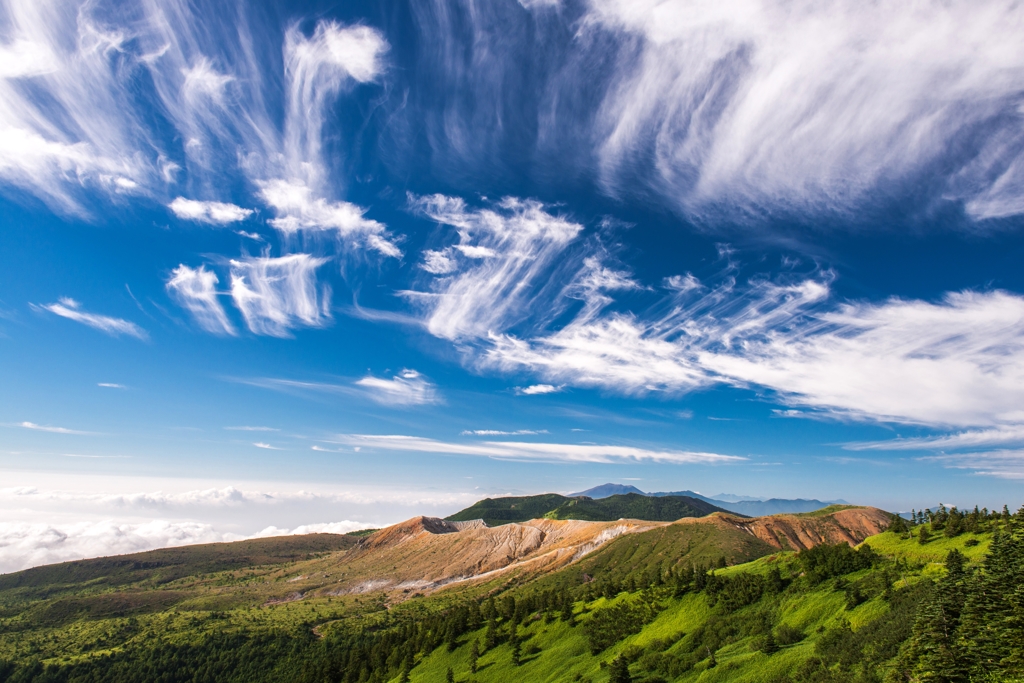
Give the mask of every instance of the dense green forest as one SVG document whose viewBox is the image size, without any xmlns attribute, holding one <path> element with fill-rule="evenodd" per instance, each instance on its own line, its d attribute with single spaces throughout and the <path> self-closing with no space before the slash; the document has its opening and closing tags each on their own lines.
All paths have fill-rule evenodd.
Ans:
<svg viewBox="0 0 1024 683">
<path fill-rule="evenodd" d="M 672 496 L 654 497 L 631 493 L 593 499 L 585 496 L 569 497 L 556 494 L 544 494 L 532 496 L 485 499 L 447 518 L 451 521 L 467 521 L 481 519 L 490 526 L 519 522 L 540 518 L 557 519 L 571 519 L 591 521 L 612 521 L 623 518 L 663 521 L 672 521 L 688 517 L 700 517 L 716 512 L 729 512 L 702 500 L 686 496 Z"/>
<path fill-rule="evenodd" d="M 1024 512 L 941 509 L 906 520 L 895 516 L 889 531 L 870 538 L 855 549 L 845 545 L 820 545 L 798 553 L 778 552 L 730 567 L 728 560 L 687 553 L 652 553 L 633 538 L 559 571 L 530 580 L 484 583 L 396 601 L 381 593 L 258 606 L 217 607 L 199 602 L 141 609 L 130 616 L 47 613 L 58 603 L 41 601 L 48 586 L 40 583 L 0 590 L 0 682 L 119 682 L 204 683 L 218 681 L 389 682 L 402 681 L 578 681 L 582 682 L 759 681 L 766 683 L 972 682 L 1024 681 Z M 257 573 L 231 568 L 202 575 L 206 582 L 253 581 Z M 630 563 L 629 547 L 641 561 Z"/>
</svg>

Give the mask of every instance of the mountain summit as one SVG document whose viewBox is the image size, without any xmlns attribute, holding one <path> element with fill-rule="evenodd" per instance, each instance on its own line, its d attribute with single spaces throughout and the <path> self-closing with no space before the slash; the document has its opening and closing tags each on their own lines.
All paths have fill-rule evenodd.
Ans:
<svg viewBox="0 0 1024 683">
<path fill-rule="evenodd" d="M 596 486 L 581 492 L 568 494 L 568 497 L 579 497 L 583 496 L 597 499 L 609 497 L 613 495 L 619 495 L 632 493 L 643 495 L 649 495 L 632 485 L 627 485 L 611 483 L 607 483 L 602 485 Z"/>
</svg>

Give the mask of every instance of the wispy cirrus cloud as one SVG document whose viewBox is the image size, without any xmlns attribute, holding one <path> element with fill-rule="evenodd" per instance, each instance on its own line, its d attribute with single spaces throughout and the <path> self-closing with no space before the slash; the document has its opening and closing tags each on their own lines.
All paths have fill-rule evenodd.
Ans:
<svg viewBox="0 0 1024 683">
<path fill-rule="evenodd" d="M 178 197 L 167 206 L 178 218 L 216 225 L 225 225 L 244 220 L 252 214 L 253 210 L 243 208 L 233 204 L 213 201 L 203 201 L 187 199 L 182 197 Z"/>
<path fill-rule="evenodd" d="M 466 436 L 500 436 L 523 435 L 533 435 L 548 434 L 549 430 L 526 430 L 526 429 L 511 431 L 481 429 L 479 430 L 464 430 L 459 434 Z"/>
<path fill-rule="evenodd" d="M 375 401 L 384 405 L 403 406 L 434 404 L 441 401 L 436 386 L 415 370 L 405 369 L 390 379 L 386 379 L 369 376 L 360 379 L 355 382 L 356 386 L 361 388 Z"/>
<path fill-rule="evenodd" d="M 919 461 L 935 463 L 951 469 L 972 470 L 975 475 L 993 477 L 1001 479 L 1018 480 L 1024 480 L 1024 450 L 1016 449 L 999 449 L 988 451 L 969 453 L 944 454 L 919 457 Z"/>
<path fill-rule="evenodd" d="M 700 452 L 649 449 L 629 446 L 498 441 L 486 441 L 477 443 L 447 442 L 427 438 L 402 435 L 374 435 L 346 434 L 337 436 L 333 441 L 341 444 L 390 451 L 479 456 L 502 459 L 589 463 L 657 462 L 677 464 L 726 464 L 743 462 L 748 459 L 743 457 Z"/>
<path fill-rule="evenodd" d="M 97 387 L 107 388 L 122 389 L 127 389 L 127 386 L 119 383 L 99 382 L 101 383 L 97 383 Z"/>
<path fill-rule="evenodd" d="M 434 275 L 453 275 L 434 278 L 428 292 L 403 292 L 413 305 L 424 310 L 426 328 L 436 336 L 452 340 L 481 337 L 536 316 L 538 312 L 530 307 L 565 249 L 579 234 L 584 226 L 548 212 L 540 202 L 507 198 L 490 207 L 478 209 L 469 208 L 462 199 L 440 195 L 410 197 L 413 210 L 456 231 L 458 242 L 444 254 L 444 268 L 433 251 L 427 253 L 427 264 L 434 262 Z"/>
<path fill-rule="evenodd" d="M 87 312 L 83 310 L 79 302 L 68 297 L 61 297 L 57 303 L 31 306 L 37 310 L 44 310 L 54 314 L 83 324 L 113 336 L 127 335 L 142 340 L 149 339 L 146 331 L 134 323 L 120 318 Z"/>
<path fill-rule="evenodd" d="M 277 257 L 253 257 L 231 260 L 231 295 L 251 332 L 258 334 L 280 337 L 290 337 L 290 330 L 296 327 L 321 327 L 329 320 L 330 290 L 326 286 L 317 288 L 316 271 L 327 259 L 313 257 L 309 254 L 300 253 Z"/>
<path fill-rule="evenodd" d="M 42 425 L 27 421 L 23 421 L 14 426 L 35 431 L 40 431 L 59 434 L 80 435 L 90 435 L 95 433 L 93 432 L 70 429 L 62 427 L 46 425 Z"/>
<path fill-rule="evenodd" d="M 738 281 L 729 264 L 720 278 L 704 283 L 689 273 L 668 279 L 662 291 L 643 287 L 630 276 L 605 264 L 600 250 L 579 243 L 579 229 L 535 203 L 504 200 L 498 208 L 471 208 L 457 199 L 433 197 L 421 202 L 420 209 L 457 232 L 459 243 L 489 248 L 487 259 L 459 260 L 451 271 L 433 277 L 426 292 L 404 293 L 421 309 L 425 327 L 438 337 L 456 341 L 472 367 L 508 373 L 530 372 L 545 382 L 530 391 L 541 394 L 560 386 L 592 387 L 628 395 L 656 392 L 680 394 L 719 384 L 769 389 L 780 402 L 811 409 L 810 417 L 828 416 L 962 428 L 1012 426 L 1024 421 L 1024 297 L 1005 291 L 947 293 L 936 301 L 893 299 L 877 302 L 842 302 L 833 299 L 831 270 Z M 637 313 L 624 308 L 623 294 L 644 305 Z"/>
<path fill-rule="evenodd" d="M 953 450 L 976 449 L 995 446 L 1024 444 L 1024 425 L 1013 425 L 981 430 L 970 430 L 924 437 L 908 438 L 901 438 L 869 442 L 856 442 L 843 445 L 847 450 L 891 450 L 895 451 L 916 450 Z"/>
<path fill-rule="evenodd" d="M 370 248 L 390 257 L 400 254 L 381 223 L 363 217 L 365 210 L 335 195 L 344 184 L 336 175 L 340 148 L 324 153 L 324 128 L 337 98 L 357 87 L 376 82 L 385 70 L 389 45 L 379 30 L 319 20 L 308 35 L 297 23 L 282 28 L 242 9 L 213 13 L 181 0 L 145 3 L 128 12 L 114 2 L 3 1 L 5 26 L 0 35 L 3 77 L 0 88 L 0 180 L 34 194 L 58 210 L 86 215 L 96 189 L 115 197 L 135 195 L 164 203 L 179 218 L 221 226 L 248 218 L 254 209 L 200 198 L 217 196 L 226 179 L 259 188 L 254 197 L 277 215 L 271 223 L 289 235 L 301 230 L 335 231 L 343 248 Z M 184 197 L 171 189 L 186 184 L 200 199 Z M 253 48 L 276 43 L 280 50 Z"/>
<path fill-rule="evenodd" d="M 177 303 L 190 312 L 193 318 L 200 327 L 213 334 L 233 336 L 237 333 L 234 326 L 229 320 L 220 299 L 222 295 L 216 288 L 219 280 L 216 274 L 202 266 L 193 269 L 181 263 L 171 274 L 165 285 L 168 292 Z"/>
<path fill-rule="evenodd" d="M 715 3 L 680 0 L 591 0 L 550 9 L 550 2 L 529 2 L 530 12 L 512 12 L 504 5 L 426 4 L 413 13 L 423 41 L 412 74 L 431 83 L 430 96 L 404 98 L 395 105 L 398 131 L 423 130 L 437 170 L 466 178 L 510 172 L 494 160 L 519 152 L 544 179 L 595 172 L 607 194 L 634 197 L 638 191 L 711 224 L 723 214 L 742 222 L 768 214 L 839 214 L 851 218 L 858 207 L 874 206 L 896 195 L 901 200 L 959 203 L 976 220 L 1024 212 L 1024 137 L 1019 126 L 1019 82 L 1024 60 L 1015 47 L 1024 20 L 1013 0 L 990 1 L 981 12 L 970 0 L 873 3 L 793 4 L 771 0 L 730 0 Z M 530 88 L 507 87 L 525 80 Z M 406 139 L 396 134 L 396 148 Z"/>
<path fill-rule="evenodd" d="M 234 431 L 261 432 L 275 432 L 280 431 L 280 429 L 263 426 L 229 426 L 224 428 L 225 430 Z"/>
</svg>

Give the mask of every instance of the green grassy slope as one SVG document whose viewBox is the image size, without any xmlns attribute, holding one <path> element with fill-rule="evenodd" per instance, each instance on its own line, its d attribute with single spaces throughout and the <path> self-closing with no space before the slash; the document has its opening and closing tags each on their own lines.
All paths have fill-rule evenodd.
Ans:
<svg viewBox="0 0 1024 683">
<path fill-rule="evenodd" d="M 352 547 L 359 541 L 354 535 L 324 534 L 275 537 L 227 543 L 204 544 L 162 549 L 128 555 L 67 562 L 33 568 L 24 571 L 0 575 L 0 591 L 40 589 L 51 595 L 63 585 L 80 594 L 84 585 L 103 587 L 127 585 L 145 581 L 155 585 L 166 583 L 190 575 L 225 571 L 245 567 L 280 564 Z"/>
<path fill-rule="evenodd" d="M 724 577 L 765 576 L 776 569 L 787 584 L 777 592 L 767 592 L 748 604 L 727 605 L 701 592 L 691 591 L 677 597 L 671 584 L 575 602 L 575 626 L 542 612 L 530 615 L 517 631 L 521 644 L 521 664 L 513 665 L 509 639 L 480 656 L 475 674 L 469 670 L 471 645 L 485 641 L 485 627 L 466 634 L 453 651 L 441 646 L 418 662 L 411 675 L 411 681 L 444 681 L 449 667 L 458 681 L 502 683 L 507 680 L 604 682 L 610 680 L 609 664 L 620 655 L 629 660 L 633 681 L 674 681 L 689 683 L 781 683 L 791 681 L 858 681 L 881 680 L 910 632 L 918 605 L 929 595 L 934 568 L 926 562 L 894 563 L 882 558 L 876 566 L 816 583 L 807 582 L 795 552 L 781 552 L 715 572 Z M 588 623 L 604 610 L 618 604 L 638 603 L 651 598 L 661 607 L 655 618 L 637 632 L 596 653 L 588 642 Z M 929 556 L 917 542 L 888 532 L 870 539 L 870 545 L 897 551 L 902 557 Z M 987 535 L 942 539 L 942 551 L 955 549 L 976 554 L 966 543 L 972 537 L 987 542 Z M 772 631 L 778 651 L 765 653 L 765 635 Z M 858 663 L 869 664 L 872 671 L 862 677 Z M 893 586 L 887 594 L 885 583 L 898 573 Z M 850 601 L 851 586 L 861 597 Z M 852 657 L 858 664 L 843 663 Z"/>
<path fill-rule="evenodd" d="M 589 521 L 612 521 L 624 518 L 658 521 L 674 521 L 681 518 L 705 516 L 722 509 L 696 498 L 672 496 L 654 498 L 637 494 L 622 494 L 596 500 L 585 497 L 570 498 L 556 494 L 543 494 L 537 496 L 485 499 L 447 518 L 451 521 L 464 521 L 483 519 L 488 525 L 493 526 L 539 518 L 584 520 Z"/>
</svg>

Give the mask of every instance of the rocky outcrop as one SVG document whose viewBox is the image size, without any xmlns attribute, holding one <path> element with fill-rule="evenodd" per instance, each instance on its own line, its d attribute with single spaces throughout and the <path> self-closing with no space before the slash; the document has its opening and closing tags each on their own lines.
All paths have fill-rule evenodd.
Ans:
<svg viewBox="0 0 1024 683">
<path fill-rule="evenodd" d="M 884 531 L 890 520 L 889 514 L 879 509 L 870 507 L 851 507 L 825 514 L 815 513 L 774 515 L 756 518 L 741 518 L 730 515 L 713 515 L 720 521 L 741 529 L 774 547 L 784 550 L 802 550 L 824 543 L 847 543 L 854 547 L 868 537 Z"/>
</svg>

